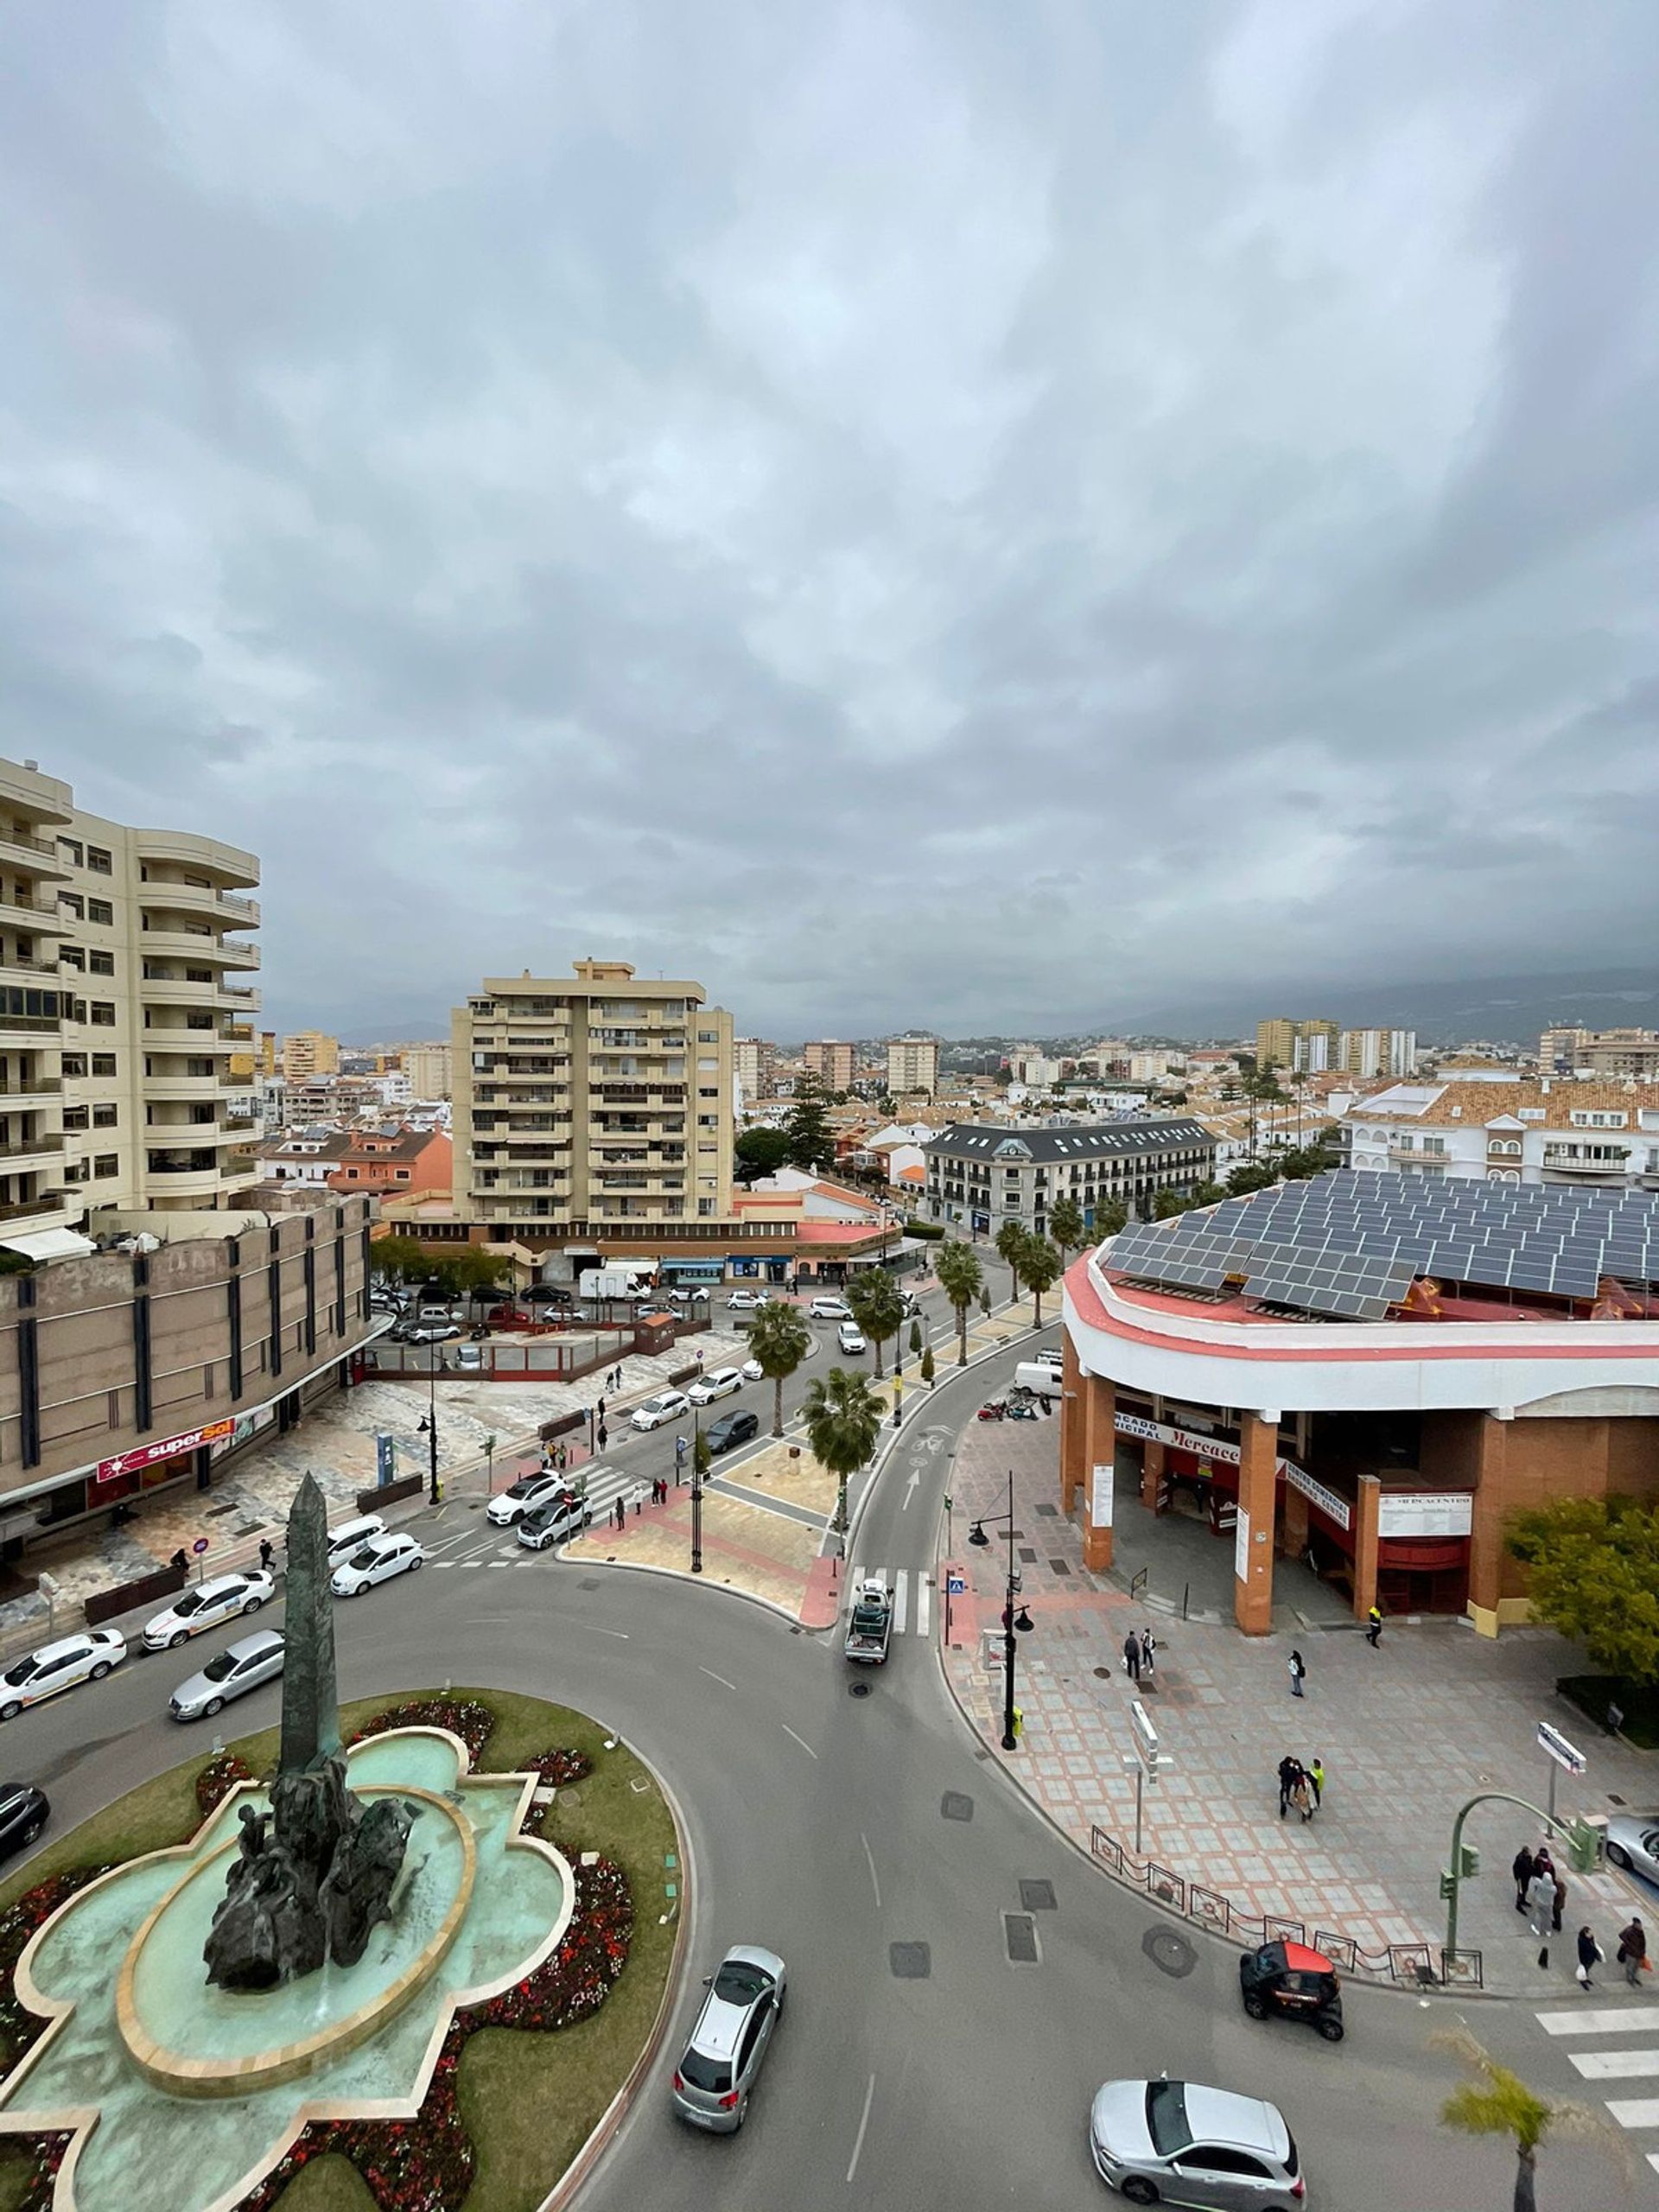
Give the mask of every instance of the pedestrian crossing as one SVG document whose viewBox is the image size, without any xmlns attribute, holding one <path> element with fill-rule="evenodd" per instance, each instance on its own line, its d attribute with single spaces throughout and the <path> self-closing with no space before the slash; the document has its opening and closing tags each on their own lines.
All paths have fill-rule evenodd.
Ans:
<svg viewBox="0 0 1659 2212">
<path fill-rule="evenodd" d="M 849 1589 L 855 1581 L 867 1578 L 879 1580 L 893 1592 L 893 1635 L 912 1634 L 926 1638 L 931 1632 L 933 1588 L 931 1580 L 925 1570 L 890 1570 L 878 1566 L 863 1566 L 847 1578 Z"/>
<path fill-rule="evenodd" d="M 1585 2008 L 1537 2012 L 1535 2016 L 1547 2035 L 1556 2038 L 1618 2037 L 1632 2039 L 1615 2046 L 1589 2041 L 1585 2048 L 1568 2050 L 1565 2054 L 1580 2077 L 1588 2083 L 1659 2082 L 1659 2012 L 1650 2005 L 1632 2004 L 1615 2008 Z M 1659 2128 L 1659 2095 L 1604 2098 L 1605 2107 L 1617 2126 L 1632 2131 Z M 1659 2148 L 1644 2152 L 1648 2165 L 1659 2172 Z"/>
</svg>

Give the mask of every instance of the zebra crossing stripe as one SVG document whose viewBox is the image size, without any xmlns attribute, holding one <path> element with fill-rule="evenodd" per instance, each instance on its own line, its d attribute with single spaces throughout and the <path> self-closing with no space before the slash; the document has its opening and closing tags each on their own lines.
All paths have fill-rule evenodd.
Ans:
<svg viewBox="0 0 1659 2212">
<path fill-rule="evenodd" d="M 1571 2063 L 1584 2078 L 1590 2080 L 1605 2080 L 1659 2075 L 1659 2048 L 1649 2047 L 1631 2050 L 1573 2052 L 1568 2054 Z"/>
<path fill-rule="evenodd" d="M 1650 2009 L 1638 2005 L 1582 2011 L 1538 2012 L 1535 2017 L 1547 2033 L 1552 2036 L 1618 2033 L 1649 2033 L 1653 2016 Z"/>
<path fill-rule="evenodd" d="M 916 1634 L 925 1637 L 930 1633 L 931 1587 L 925 1575 L 918 1572 L 918 1578 Z"/>
<path fill-rule="evenodd" d="M 1643 2100 L 1611 2100 L 1606 2101 L 1606 2108 L 1621 2126 L 1630 2129 L 1659 2126 L 1659 2100 L 1646 2099 Z"/>
<path fill-rule="evenodd" d="M 908 1592 L 908 1575 L 901 1572 L 896 1575 L 893 1619 L 893 1631 L 898 1634 L 905 1634 L 907 1623 Z"/>
</svg>

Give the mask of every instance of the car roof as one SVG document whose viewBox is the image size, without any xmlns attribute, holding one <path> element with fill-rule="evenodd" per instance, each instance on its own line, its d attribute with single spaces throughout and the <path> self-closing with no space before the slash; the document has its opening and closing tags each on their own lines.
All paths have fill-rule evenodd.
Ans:
<svg viewBox="0 0 1659 2212">
<path fill-rule="evenodd" d="M 0 1783 L 0 1806 L 7 1806 L 21 1799 L 40 1795 L 36 1785 L 14 1782 Z"/>
<path fill-rule="evenodd" d="M 1288 2128 L 1275 2107 L 1265 2101 L 1188 2082 L 1184 2086 L 1186 2118 L 1195 2140 L 1225 2144 L 1282 2159 L 1289 2149 Z"/>
<path fill-rule="evenodd" d="M 283 1646 L 285 1640 L 283 1632 L 272 1629 L 263 1629 L 236 1640 L 226 1647 L 226 1656 L 232 1656 L 239 1659 Z"/>
<path fill-rule="evenodd" d="M 203 1592 L 213 1591 L 221 1587 L 246 1582 L 256 1570 L 251 1569 L 228 1570 L 206 1579 L 194 1587 Z M 182 1596 L 188 1593 L 181 1591 L 178 1595 Z"/>
<path fill-rule="evenodd" d="M 22 1656 L 36 1662 L 60 1656 L 81 1648 L 97 1639 L 91 1631 L 82 1630 L 35 1648 Z"/>
</svg>

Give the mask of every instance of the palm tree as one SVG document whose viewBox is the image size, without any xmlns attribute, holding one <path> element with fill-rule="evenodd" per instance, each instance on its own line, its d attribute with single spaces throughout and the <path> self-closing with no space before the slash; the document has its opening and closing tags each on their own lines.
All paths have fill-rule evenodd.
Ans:
<svg viewBox="0 0 1659 2212">
<path fill-rule="evenodd" d="M 1092 1235 L 1097 1243 L 1122 1233 L 1128 1223 L 1128 1207 L 1122 1199 L 1112 1198 L 1100 1201 L 1095 1208 Z"/>
<path fill-rule="evenodd" d="M 1020 1288 L 1020 1258 L 1026 1240 L 1029 1233 L 1017 1220 L 1005 1221 L 998 1231 L 995 1242 L 995 1249 L 1009 1269 L 1012 1277 L 1011 1298 L 1017 1299 Z"/>
<path fill-rule="evenodd" d="M 833 1367 L 826 1376 L 812 1380 L 803 1412 L 810 1447 L 819 1464 L 838 1478 L 838 1495 L 834 1529 L 844 1536 L 848 1527 L 847 1486 L 850 1475 L 868 1462 L 880 1434 L 882 1408 L 862 1374 Z"/>
<path fill-rule="evenodd" d="M 1042 1327 L 1040 1304 L 1042 1294 L 1051 1287 L 1061 1271 L 1060 1258 L 1053 1245 L 1046 1238 L 1033 1236 L 1026 1240 L 1020 1249 L 1020 1271 L 1027 1286 L 1033 1292 L 1033 1327 Z"/>
<path fill-rule="evenodd" d="M 875 1379 L 882 1379 L 882 1345 L 887 1339 L 896 1335 L 906 1316 L 903 1296 L 887 1269 L 879 1266 L 864 1270 L 848 1284 L 845 1295 L 857 1325 L 875 1346 Z"/>
<path fill-rule="evenodd" d="M 814 1338 L 799 1307 L 779 1301 L 768 1303 L 755 1311 L 748 1333 L 749 1352 L 760 1366 L 764 1375 L 774 1381 L 774 1438 L 784 1435 L 782 1396 L 785 1380 L 795 1372 L 810 1351 Z"/>
<path fill-rule="evenodd" d="M 967 1314 L 983 1287 L 983 1274 L 978 1256 L 968 1244 L 949 1240 L 939 1247 L 936 1271 L 938 1281 L 956 1313 L 959 1336 L 959 1368 L 967 1364 Z"/>
<path fill-rule="evenodd" d="M 1055 1201 L 1048 1214 L 1048 1233 L 1059 1249 L 1063 1273 L 1067 1255 L 1071 1250 L 1080 1249 L 1085 1237 L 1081 1209 L 1075 1197 L 1065 1196 Z"/>
<path fill-rule="evenodd" d="M 1456 2055 L 1482 2079 L 1461 2085 L 1442 2105 L 1440 2120 L 1446 2127 L 1473 2135 L 1496 2134 L 1510 2138 L 1516 2145 L 1517 2161 L 1511 2212 L 1536 2212 L 1535 2178 L 1537 2153 L 1548 2133 L 1591 2142 L 1624 2168 L 1628 2185 L 1634 2166 L 1625 2141 L 1599 2111 L 1578 2102 L 1552 2100 L 1529 2088 L 1516 2074 L 1496 2062 L 1467 2028 L 1459 2025 L 1437 2031 L 1429 2037 L 1431 2044 Z"/>
</svg>

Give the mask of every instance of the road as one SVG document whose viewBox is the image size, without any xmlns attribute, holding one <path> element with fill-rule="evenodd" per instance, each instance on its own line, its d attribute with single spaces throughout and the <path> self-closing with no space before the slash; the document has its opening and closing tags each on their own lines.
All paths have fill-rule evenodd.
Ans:
<svg viewBox="0 0 1659 2212">
<path fill-rule="evenodd" d="M 1450 2081 L 1449 2062 L 1424 2050 L 1428 2026 L 1462 2010 L 1548 2088 L 1582 2092 L 1562 2048 L 1525 2008 L 1416 1999 L 1350 1986 L 1346 2044 L 1243 2018 L 1234 1951 L 1192 1931 L 1167 1973 L 1148 1947 L 1173 1924 L 1083 1862 L 976 1745 L 944 1690 L 930 1637 L 905 1633 L 861 1699 L 831 1639 L 800 1633 L 763 1608 L 709 1588 L 534 1556 L 475 1523 L 477 1539 L 459 1571 L 398 1581 L 340 1610 L 341 1695 L 389 1694 L 444 1679 L 537 1693 L 586 1708 L 619 1731 L 667 1778 L 689 1822 L 692 1932 L 676 2029 L 690 2020 L 699 1977 L 733 1940 L 772 1944 L 791 1965 L 791 2006 L 743 2133 L 708 2139 L 678 2126 L 666 2107 L 668 2054 L 582 2193 L 583 2205 L 635 2212 L 769 2211 L 1111 2202 L 1088 2161 L 1088 2099 L 1103 2077 L 1167 2071 L 1265 2094 L 1282 2106 L 1302 2146 L 1313 2205 L 1336 2212 L 1465 2212 L 1507 2205 L 1508 2154 L 1438 2132 L 1432 2116 Z M 133 1659 L 105 1682 L 26 1713 L 5 1732 L 6 1771 L 48 1783 L 61 1830 L 200 1741 L 163 1718 L 167 1691 L 208 1653 Z M 857 1534 L 858 1558 L 912 1573 L 930 1565 L 949 1476 L 949 1436 L 1014 1363 L 1013 1352 L 937 1389 L 889 1465 Z M 1612 2176 L 1580 2152 L 1545 2152 L 1547 2212 L 1606 2212 Z M 275 1720 L 276 1688 L 252 1694 L 217 1725 L 237 1734 Z M 1006 1916 L 1031 1905 L 1036 1961 L 1010 1963 Z M 1021 1883 L 1049 1884 L 1053 1904 L 1022 1898 Z"/>
</svg>

